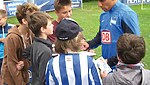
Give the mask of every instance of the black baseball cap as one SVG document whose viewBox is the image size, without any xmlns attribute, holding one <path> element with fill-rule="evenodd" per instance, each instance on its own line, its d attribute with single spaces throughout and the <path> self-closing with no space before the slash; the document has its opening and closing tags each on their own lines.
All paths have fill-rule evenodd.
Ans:
<svg viewBox="0 0 150 85">
<path fill-rule="evenodd" d="M 57 39 L 63 41 L 70 40 L 74 38 L 78 35 L 78 33 L 82 31 L 81 27 L 77 24 L 77 22 L 70 18 L 66 18 L 66 19 L 61 20 L 57 26 L 56 27 L 56 35 Z"/>
</svg>

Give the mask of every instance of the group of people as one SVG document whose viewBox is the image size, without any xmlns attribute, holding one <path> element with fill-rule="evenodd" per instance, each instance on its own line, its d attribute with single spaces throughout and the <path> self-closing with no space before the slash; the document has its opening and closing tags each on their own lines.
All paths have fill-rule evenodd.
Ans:
<svg viewBox="0 0 150 85">
<path fill-rule="evenodd" d="M 0 34 L 0 44 L 2 48 L 0 52 L 0 56 L 1 70 L 2 85 L 30 85 L 29 81 L 29 77 L 28 70 L 31 66 L 32 70 L 32 76 L 31 85 L 146 85 L 150 84 L 149 78 L 150 71 L 143 68 L 141 60 L 145 55 L 145 43 L 144 39 L 140 35 L 140 31 L 137 14 L 129 7 L 125 5 L 118 0 L 98 0 L 98 5 L 104 12 L 100 16 L 100 23 L 99 30 L 96 36 L 90 41 L 86 41 L 82 33 L 83 29 L 81 29 L 80 25 L 74 20 L 70 18 L 72 14 L 71 0 L 55 0 L 54 3 L 55 12 L 57 16 L 57 19 L 53 21 L 53 18 L 49 14 L 38 11 L 41 10 L 32 3 L 26 3 L 22 5 L 18 5 L 17 8 L 16 17 L 20 25 L 13 26 L 9 26 L 6 22 L 7 18 L 7 14 L 5 10 L 0 10 L 0 27 L 1 25 Z M 106 73 L 105 71 L 101 71 L 98 67 L 93 56 L 89 55 L 81 50 L 88 51 L 95 48 L 100 45 L 102 46 L 102 57 L 106 60 L 108 64 L 114 71 L 110 73 Z M 52 53 L 57 53 L 57 55 L 53 56 Z"/>
</svg>

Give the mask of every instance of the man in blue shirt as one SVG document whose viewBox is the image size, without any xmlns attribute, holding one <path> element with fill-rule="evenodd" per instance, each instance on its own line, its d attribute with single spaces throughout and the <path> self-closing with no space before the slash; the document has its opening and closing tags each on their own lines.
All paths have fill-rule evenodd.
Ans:
<svg viewBox="0 0 150 85">
<path fill-rule="evenodd" d="M 111 67 L 117 64 L 118 61 L 116 55 L 117 57 L 116 47 L 116 43 L 118 39 L 122 34 L 126 33 L 130 33 L 138 35 L 140 35 L 140 31 L 139 26 L 137 14 L 128 6 L 122 3 L 118 0 L 98 0 L 98 6 L 104 11 L 100 16 L 100 24 L 99 31 L 95 37 L 90 41 L 88 41 L 89 47 L 87 46 L 89 49 L 93 49 L 99 46 L 100 45 L 102 45 L 102 56 L 109 61 L 108 62 L 108 63 Z"/>
</svg>

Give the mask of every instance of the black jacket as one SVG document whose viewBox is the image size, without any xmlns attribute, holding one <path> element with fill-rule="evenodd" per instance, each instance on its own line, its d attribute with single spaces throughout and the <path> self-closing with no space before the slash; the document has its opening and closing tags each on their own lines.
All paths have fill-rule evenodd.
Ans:
<svg viewBox="0 0 150 85">
<path fill-rule="evenodd" d="M 49 40 L 46 40 L 41 38 L 35 37 L 33 44 L 29 47 L 24 50 L 23 52 L 23 56 L 24 56 L 29 59 L 31 60 L 32 65 L 31 69 L 32 67 L 32 85 L 45 85 L 45 71 L 48 60 L 52 57 L 52 52 L 51 48 L 52 44 Z"/>
</svg>

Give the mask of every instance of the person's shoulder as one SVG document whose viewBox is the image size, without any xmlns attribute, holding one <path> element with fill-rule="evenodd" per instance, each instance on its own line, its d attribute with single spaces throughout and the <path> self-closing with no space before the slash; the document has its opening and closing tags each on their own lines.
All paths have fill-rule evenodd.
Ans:
<svg viewBox="0 0 150 85">
<path fill-rule="evenodd" d="M 16 25 L 8 23 L 9 24 L 7 25 L 12 27 Z"/>
<path fill-rule="evenodd" d="M 51 24 L 57 24 L 59 23 L 55 20 L 51 22 L 53 23 Z"/>
<path fill-rule="evenodd" d="M 149 85 L 150 83 L 149 78 L 150 80 L 150 76 L 149 76 L 150 74 L 150 70 L 146 69 L 143 68 L 142 71 L 142 84 L 140 85 Z"/>
<path fill-rule="evenodd" d="M 87 56 L 91 56 L 91 57 L 96 55 L 96 53 L 94 53 L 86 51 L 83 51 L 79 52 L 79 54 Z"/>
<path fill-rule="evenodd" d="M 16 25 L 12 24 L 6 22 L 5 29 L 9 29 L 15 26 Z"/>
<path fill-rule="evenodd" d="M 11 27 L 13 28 L 8 29 L 8 33 L 16 32 L 20 32 L 16 30 L 18 30 L 18 26 L 17 25 L 15 26 Z"/>
<path fill-rule="evenodd" d="M 53 63 L 53 61 L 57 61 L 55 63 L 57 62 L 58 65 L 59 63 L 60 54 L 54 53 L 56 54 L 52 54 L 52 58 L 50 59 L 49 59 L 48 63 L 54 64 Z"/>
<path fill-rule="evenodd" d="M 21 38 L 21 36 L 19 32 L 17 27 L 15 26 L 13 27 L 9 29 L 8 30 L 7 38 L 8 37 L 14 38 L 17 37 Z"/>
<path fill-rule="evenodd" d="M 142 72 L 142 73 L 146 74 L 150 74 L 150 70 L 148 69 L 144 69 L 143 67 Z"/>
<path fill-rule="evenodd" d="M 120 6 L 119 9 L 121 12 L 125 12 L 127 13 L 130 12 L 128 13 L 132 12 L 130 13 L 135 12 L 127 5 L 123 4 L 121 8 Z"/>
</svg>

